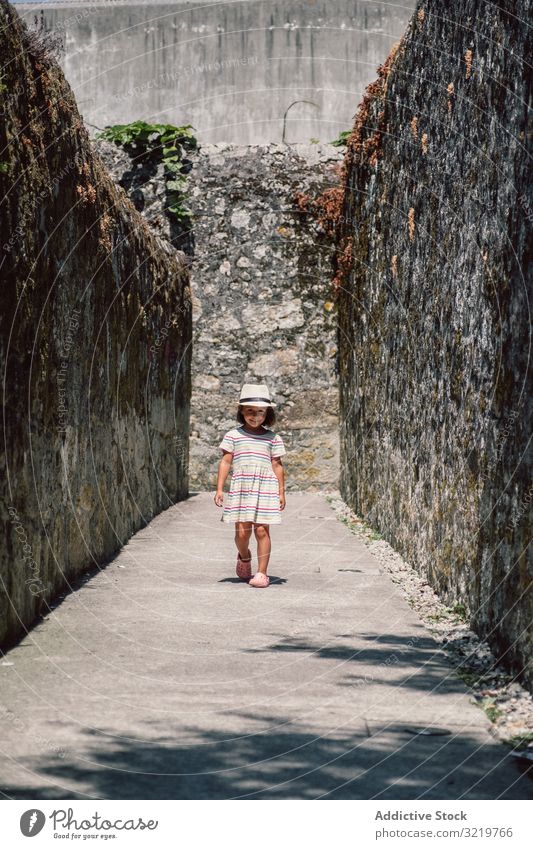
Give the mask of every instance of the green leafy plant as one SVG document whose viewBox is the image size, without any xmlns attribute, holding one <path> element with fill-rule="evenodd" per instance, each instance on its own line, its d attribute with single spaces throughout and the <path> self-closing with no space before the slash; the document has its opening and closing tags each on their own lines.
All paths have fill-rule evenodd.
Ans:
<svg viewBox="0 0 533 849">
<path fill-rule="evenodd" d="M 336 139 L 329 143 L 335 146 L 342 146 L 347 145 L 347 141 L 353 130 L 348 130 L 346 131 L 342 131 Z"/>
<path fill-rule="evenodd" d="M 175 161 L 176 155 L 180 157 L 184 150 L 193 150 L 197 148 L 197 140 L 191 131 L 195 129 L 190 124 L 179 127 L 168 124 L 149 124 L 143 121 L 136 121 L 126 125 L 114 125 L 108 126 L 97 135 L 125 148 L 130 155 L 141 155 L 160 160 Z"/>
<path fill-rule="evenodd" d="M 129 124 L 107 126 L 104 130 L 97 134 L 97 138 L 103 138 L 123 148 L 137 162 L 155 162 L 164 164 L 165 180 L 167 195 L 167 210 L 181 220 L 188 220 L 192 213 L 183 203 L 183 194 L 186 181 L 183 158 L 186 152 L 198 149 L 198 142 L 193 133 L 194 128 L 190 124 L 178 127 L 170 124 L 149 124 L 144 121 L 136 121 Z"/>
</svg>

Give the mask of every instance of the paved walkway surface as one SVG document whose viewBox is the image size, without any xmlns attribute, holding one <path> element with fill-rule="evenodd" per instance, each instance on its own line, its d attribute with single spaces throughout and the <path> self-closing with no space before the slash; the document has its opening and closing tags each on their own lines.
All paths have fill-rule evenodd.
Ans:
<svg viewBox="0 0 533 849">
<path fill-rule="evenodd" d="M 281 525 L 273 526 L 270 574 L 276 578 L 267 590 L 253 589 L 235 579 L 233 526 L 222 524 L 211 493 L 199 493 L 164 512 L 130 540 L 114 561 L 67 596 L 0 664 L 2 725 L 0 789 L 4 797 L 48 799 L 202 799 L 206 798 L 445 799 L 528 798 L 530 784 L 504 746 L 492 739 L 485 715 L 470 702 L 465 687 L 450 669 L 436 643 L 365 546 L 337 518 L 322 494 L 289 493 Z M 415 733 L 419 730 L 447 729 L 448 735 Z"/>
</svg>

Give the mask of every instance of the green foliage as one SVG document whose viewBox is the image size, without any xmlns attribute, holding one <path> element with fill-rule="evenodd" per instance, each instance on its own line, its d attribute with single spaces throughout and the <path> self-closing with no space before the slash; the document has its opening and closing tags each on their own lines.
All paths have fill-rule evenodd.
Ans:
<svg viewBox="0 0 533 849">
<path fill-rule="evenodd" d="M 473 688 L 480 684 L 481 673 L 473 672 L 466 668 L 458 667 L 456 670 L 457 675 L 459 676 L 468 687 Z"/>
<path fill-rule="evenodd" d="M 136 121 L 126 125 L 116 125 L 108 126 L 97 135 L 125 148 L 130 155 L 144 155 L 150 158 L 154 158 L 158 161 L 173 162 L 180 159 L 184 150 L 193 150 L 197 148 L 197 141 L 191 130 L 195 129 L 190 124 L 180 127 L 168 124 L 149 124 L 143 121 Z"/>
<path fill-rule="evenodd" d="M 354 522 L 344 516 L 339 516 L 338 518 L 340 522 L 347 526 L 352 532 L 356 533 L 358 532 L 367 538 L 373 541 L 383 539 L 383 536 L 376 530 L 358 517 Z M 327 495 L 325 499 L 331 503 L 331 499 Z"/>
<path fill-rule="evenodd" d="M 491 722 L 494 722 L 503 715 L 503 711 L 498 708 L 496 704 L 492 699 L 488 698 L 484 698 L 480 705 Z"/>
<path fill-rule="evenodd" d="M 457 621 L 458 619 L 465 622 L 468 621 L 468 612 L 464 604 L 460 602 L 456 602 L 453 606 L 447 607 L 432 614 L 427 617 L 430 620 L 435 622 L 444 621 Z"/>
<path fill-rule="evenodd" d="M 342 131 L 336 139 L 329 143 L 335 146 L 343 146 L 347 144 L 347 139 L 351 134 L 353 130 L 349 130 L 345 131 Z"/>
<path fill-rule="evenodd" d="M 449 620 L 449 616 L 448 612 L 437 612 L 433 614 L 428 614 L 427 617 L 428 621 L 433 622 L 438 622 L 445 621 Z"/>
<path fill-rule="evenodd" d="M 449 612 L 454 615 L 465 621 L 468 619 L 468 612 L 464 604 L 460 602 L 456 602 L 452 607 L 448 608 Z"/>
<path fill-rule="evenodd" d="M 190 124 L 179 127 L 169 124 L 149 124 L 143 121 L 136 121 L 129 124 L 108 126 L 101 132 L 97 134 L 97 138 L 103 138 L 123 148 L 131 157 L 139 162 L 155 162 L 164 164 L 167 195 L 167 210 L 175 215 L 178 219 L 186 221 L 190 218 L 191 211 L 183 205 L 183 195 L 186 179 L 182 171 L 184 154 L 188 151 L 196 150 L 199 144 L 192 132 L 193 128 Z"/>
</svg>

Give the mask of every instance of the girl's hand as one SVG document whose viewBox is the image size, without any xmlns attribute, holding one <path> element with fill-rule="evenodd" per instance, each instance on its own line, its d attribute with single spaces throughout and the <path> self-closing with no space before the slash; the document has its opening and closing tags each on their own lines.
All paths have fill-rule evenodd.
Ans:
<svg viewBox="0 0 533 849">
<path fill-rule="evenodd" d="M 284 493 L 280 493 L 280 510 L 281 510 L 285 509 L 286 503 L 285 495 Z"/>
<path fill-rule="evenodd" d="M 214 501 L 215 503 L 218 507 L 223 506 L 223 491 L 218 489 L 214 497 Z"/>
</svg>

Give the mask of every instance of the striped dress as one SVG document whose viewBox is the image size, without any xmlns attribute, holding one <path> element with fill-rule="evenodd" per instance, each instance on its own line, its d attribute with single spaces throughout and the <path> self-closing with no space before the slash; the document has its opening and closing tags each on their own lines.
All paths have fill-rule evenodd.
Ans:
<svg viewBox="0 0 533 849">
<path fill-rule="evenodd" d="M 226 494 L 221 522 L 251 522 L 261 524 L 281 524 L 279 493 L 279 482 L 273 470 L 271 460 L 285 454 L 286 450 L 280 436 L 268 428 L 257 434 L 250 433 L 242 426 L 231 429 L 227 432 L 219 445 L 222 452 L 232 452 L 232 473 L 229 492 Z"/>
</svg>

